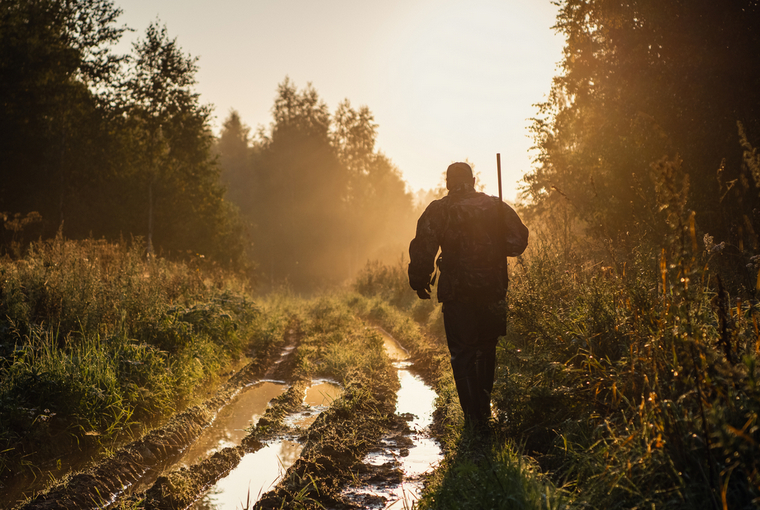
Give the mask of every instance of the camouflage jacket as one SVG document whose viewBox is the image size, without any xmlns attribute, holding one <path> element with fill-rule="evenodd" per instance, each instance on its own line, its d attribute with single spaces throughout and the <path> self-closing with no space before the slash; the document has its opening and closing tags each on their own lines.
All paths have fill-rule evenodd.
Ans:
<svg viewBox="0 0 760 510">
<path fill-rule="evenodd" d="M 439 248 L 441 252 L 437 262 L 440 273 L 438 284 L 438 298 L 439 302 L 454 301 L 492 301 L 502 299 L 506 296 L 508 282 L 507 271 L 507 257 L 520 255 L 527 247 L 528 231 L 514 210 L 498 198 L 475 191 L 471 186 L 464 184 L 451 191 L 443 198 L 432 202 L 419 218 L 415 237 L 410 244 L 409 284 L 415 291 L 424 288 L 431 283 L 431 276 L 435 269 L 434 260 Z"/>
</svg>

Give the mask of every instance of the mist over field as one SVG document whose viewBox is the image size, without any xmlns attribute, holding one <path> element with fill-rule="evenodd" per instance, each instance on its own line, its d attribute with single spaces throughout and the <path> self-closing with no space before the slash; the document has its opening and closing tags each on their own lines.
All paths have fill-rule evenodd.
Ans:
<svg viewBox="0 0 760 510">
<path fill-rule="evenodd" d="M 241 217 L 251 225 L 252 252 L 263 277 L 273 283 L 286 279 L 300 288 L 313 284 L 327 284 L 349 280 L 369 260 L 400 261 L 414 232 L 415 212 L 413 202 L 399 171 L 386 156 L 374 146 L 378 128 L 368 107 L 354 108 L 347 99 L 331 114 L 311 84 L 301 91 L 286 78 L 279 86 L 272 113 L 274 119 L 269 128 L 261 131 L 252 139 L 248 128 L 233 110 L 225 121 L 217 146 L 222 168 L 221 178 L 226 186 L 228 199 L 240 208 Z"/>
</svg>

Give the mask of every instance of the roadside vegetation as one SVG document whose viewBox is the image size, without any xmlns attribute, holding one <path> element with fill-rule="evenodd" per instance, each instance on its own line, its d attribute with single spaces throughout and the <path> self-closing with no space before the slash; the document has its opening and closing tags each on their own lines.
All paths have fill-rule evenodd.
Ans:
<svg viewBox="0 0 760 510">
<path fill-rule="evenodd" d="M 698 1 L 689 3 L 633 1 L 623 4 L 601 0 L 567 0 L 560 2 L 556 30 L 567 38 L 560 70 L 532 126 L 537 151 L 534 166 L 525 178 L 523 217 L 532 230 L 531 249 L 512 269 L 509 332 L 499 351 L 500 383 L 494 395 L 502 429 L 517 440 L 576 504 L 598 508 L 756 508 L 760 501 L 758 400 L 758 251 L 760 243 L 758 134 L 757 68 L 743 69 L 744 52 L 758 52 L 760 38 L 752 25 L 760 7 L 754 2 L 720 3 Z"/>
<path fill-rule="evenodd" d="M 375 317 L 399 316 L 414 317 L 416 325 L 438 339 L 441 374 L 437 384 L 442 441 L 448 447 L 445 461 L 434 474 L 420 502 L 420 508 L 558 508 L 579 506 L 593 508 L 753 508 L 760 500 L 758 469 L 758 351 L 760 344 L 760 306 L 741 292 L 730 292 L 724 283 L 728 255 L 708 236 L 697 237 L 695 220 L 678 191 L 660 196 L 670 233 L 662 246 L 641 245 L 623 262 L 606 245 L 577 232 L 567 236 L 562 228 L 535 228 L 529 252 L 511 264 L 508 333 L 499 343 L 496 385 L 493 396 L 496 435 L 489 444 L 461 434 L 461 418 L 445 358 L 439 312 L 434 303 L 420 301 L 407 289 L 405 266 L 368 265 L 356 281 L 356 290 L 385 304 L 375 306 Z"/>
<path fill-rule="evenodd" d="M 284 326 L 274 317 L 264 318 L 238 282 L 205 267 L 203 258 L 186 263 L 173 263 L 160 258 L 145 258 L 139 242 L 132 245 L 92 241 L 74 242 L 59 238 L 33 244 L 24 257 L 17 260 L 0 259 L 0 471 L 4 476 L 44 459 L 55 458 L 73 448 L 109 441 L 132 430 L 133 425 L 148 422 L 153 423 L 190 403 L 204 384 L 218 379 L 245 353 L 267 348 Z"/>
<path fill-rule="evenodd" d="M 741 292 L 729 292 L 716 268 L 724 267 L 727 255 L 715 249 L 709 236 L 697 240 L 691 214 L 673 217 L 671 243 L 658 249 L 641 247 L 624 263 L 600 255 L 597 263 L 564 249 L 557 238 L 537 236 L 532 253 L 514 267 L 508 335 L 499 347 L 499 381 L 494 396 L 500 427 L 523 446 L 579 504 L 600 508 L 752 508 L 760 502 L 760 479 L 758 475 L 758 352 L 760 307 Z"/>
</svg>

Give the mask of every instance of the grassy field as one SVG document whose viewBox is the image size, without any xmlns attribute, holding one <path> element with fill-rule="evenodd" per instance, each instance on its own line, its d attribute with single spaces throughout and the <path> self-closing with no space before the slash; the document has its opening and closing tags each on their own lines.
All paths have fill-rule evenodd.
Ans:
<svg viewBox="0 0 760 510">
<path fill-rule="evenodd" d="M 131 425 L 146 420 L 156 421 L 190 402 L 202 383 L 213 381 L 247 351 L 264 348 L 284 325 L 260 313 L 241 285 L 220 273 L 157 258 L 146 260 L 139 248 L 93 241 L 75 242 L 58 239 L 33 245 L 24 259 L 0 261 L 0 473 L 6 475 L 69 451 L 73 447 L 107 442 L 130 429 Z"/>
<path fill-rule="evenodd" d="M 623 263 L 589 247 L 583 256 L 556 240 L 535 236 L 529 253 L 511 265 L 508 332 L 498 345 L 497 383 L 494 392 L 495 436 L 487 443 L 462 432 L 462 419 L 451 374 L 439 304 L 419 300 L 408 287 L 404 265 L 368 264 L 349 289 L 305 300 L 283 291 L 253 302 L 244 285 L 197 260 L 186 265 L 146 258 L 135 248 L 91 241 L 74 243 L 60 239 L 35 245 L 23 259 L 0 261 L 0 436 L 4 474 L 30 469 L 39 458 L 55 458 L 75 445 L 103 444 L 130 429 L 132 424 L 172 413 L 197 398 L 197 390 L 216 380 L 244 354 L 270 353 L 280 348 L 285 329 L 298 327 L 297 378 L 331 377 L 345 385 L 347 392 L 314 430 L 332 442 L 311 438 L 314 455 L 332 443 L 331 456 L 347 465 L 322 472 L 306 459 L 267 501 L 271 506 L 329 493 L 356 457 L 334 454 L 348 423 L 367 437 L 378 434 L 391 408 L 394 387 L 380 338 L 371 326 L 380 325 L 410 350 L 417 366 L 438 393 L 435 433 L 445 447 L 445 460 L 431 476 L 419 504 L 419 508 L 755 508 L 760 500 L 757 357 L 760 346 L 760 304 L 727 291 L 724 255 L 706 238 L 698 242 L 687 222 L 667 247 L 637 251 Z M 376 392 L 367 391 L 374 381 L 387 379 Z"/>
</svg>

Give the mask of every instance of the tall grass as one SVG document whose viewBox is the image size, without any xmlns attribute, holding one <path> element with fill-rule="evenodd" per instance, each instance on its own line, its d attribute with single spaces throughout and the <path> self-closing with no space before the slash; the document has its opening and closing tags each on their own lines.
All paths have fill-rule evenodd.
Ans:
<svg viewBox="0 0 760 510">
<path fill-rule="evenodd" d="M 612 243 L 533 230 L 530 251 L 510 266 L 508 332 L 498 346 L 497 382 L 492 396 L 498 421 L 498 437 L 516 441 L 567 494 L 571 505 L 603 509 L 626 508 L 754 508 L 760 505 L 760 402 L 758 360 L 760 349 L 760 303 L 735 282 L 746 281 L 745 266 L 758 258 L 716 242 L 708 235 L 698 233 L 695 218 L 685 207 L 685 187 L 680 188 L 676 169 L 664 162 L 658 189 L 663 219 L 669 233 L 663 246 L 639 246 L 630 253 L 618 253 Z M 357 288 L 393 303 L 410 314 L 414 309 L 401 292 L 406 276 L 398 269 L 368 267 Z M 482 466 L 448 460 L 425 499 L 426 508 L 446 507 L 438 499 L 456 476 L 447 476 L 448 470 L 474 470 L 479 481 L 489 479 Z M 450 446 L 460 448 L 459 438 Z"/>
<path fill-rule="evenodd" d="M 546 252 L 535 254 L 518 272 L 510 303 L 511 320 L 507 337 L 499 349 L 499 382 L 494 395 L 504 428 L 513 436 L 523 438 L 530 449 L 544 456 L 545 465 L 574 487 L 583 501 L 598 508 L 626 508 L 656 505 L 685 508 L 748 507 L 758 502 L 758 414 L 760 407 L 757 380 L 758 305 L 730 299 L 725 289 L 714 289 L 702 259 L 690 270 L 665 262 L 661 275 L 651 270 L 655 256 L 627 266 L 624 272 L 574 266 Z"/>
<path fill-rule="evenodd" d="M 265 324 L 250 299 L 245 297 L 243 286 L 220 275 L 157 258 L 146 260 L 138 247 L 94 241 L 73 242 L 60 238 L 32 245 L 26 256 L 18 260 L 0 259 L 0 452 L 0 470 L 13 464 L 21 455 L 64 447 L 73 440 L 114 435 L 134 421 L 168 413 L 191 398 L 201 382 L 212 379 L 233 360 L 239 357 L 253 329 Z"/>
<path fill-rule="evenodd" d="M 757 385 L 760 307 L 756 301 L 739 298 L 742 288 L 727 289 L 723 281 L 742 281 L 725 273 L 727 255 L 707 236 L 697 236 L 695 216 L 685 209 L 685 187 L 681 188 L 675 166 L 663 163 L 658 199 L 670 234 L 664 246 L 641 246 L 624 258 L 610 248 L 603 259 L 564 250 L 556 237 L 539 237 L 528 257 L 514 268 L 509 310 L 509 331 L 499 350 L 499 377 L 494 396 L 504 432 L 520 440 L 574 494 L 578 503 L 596 508 L 752 508 L 760 504 L 760 435 L 758 425 L 760 398 Z M 736 274 L 745 271 L 744 264 L 733 268 Z"/>
</svg>

